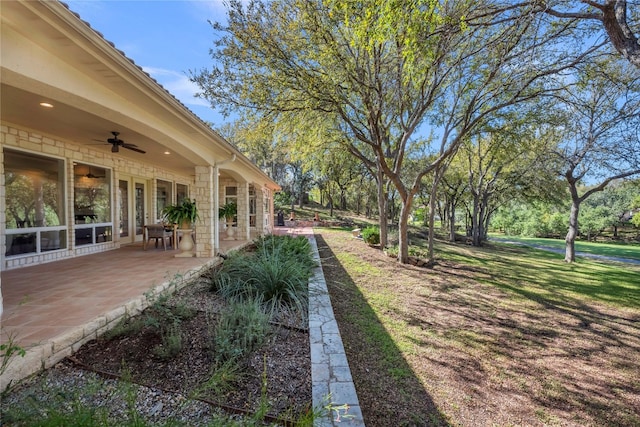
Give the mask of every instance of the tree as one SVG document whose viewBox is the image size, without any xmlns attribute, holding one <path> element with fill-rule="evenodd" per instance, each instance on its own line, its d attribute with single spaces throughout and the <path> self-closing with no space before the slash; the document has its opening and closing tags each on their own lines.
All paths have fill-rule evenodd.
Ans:
<svg viewBox="0 0 640 427">
<path fill-rule="evenodd" d="M 633 69 L 618 61 L 604 61 L 585 66 L 574 85 L 565 88 L 562 93 L 556 96 L 556 101 L 563 110 L 558 112 L 559 123 L 563 124 L 557 128 L 559 144 L 552 154 L 559 163 L 560 167 L 556 172 L 566 180 L 572 200 L 566 243 L 565 262 L 575 262 L 575 240 L 579 233 L 579 216 L 581 203 L 594 194 L 603 190 L 612 182 L 640 173 L 640 140 L 638 131 L 640 124 L 640 70 Z"/>
<path fill-rule="evenodd" d="M 348 144 L 347 150 L 369 168 L 377 183 L 382 245 L 386 244 L 387 183 L 392 184 L 402 203 L 399 215 L 399 262 L 408 261 L 408 221 L 414 198 L 427 174 L 444 172 L 444 165 L 474 128 L 500 119 L 495 116 L 549 90 L 551 76 L 576 64 L 593 49 L 577 57 L 565 40 L 574 36 L 572 24 L 550 26 L 542 17 L 488 1 L 437 2 L 426 0 L 407 1 L 282 0 L 265 3 L 251 0 L 245 7 L 239 0 L 230 2 L 228 26 L 214 25 L 222 34 L 212 55 L 219 65 L 212 69 L 192 74 L 192 80 L 201 87 L 203 96 L 213 104 L 240 109 L 252 109 L 273 116 L 285 113 L 313 111 L 333 115 Z M 405 165 L 409 156 L 415 169 L 406 174 Z M 419 128 L 424 135 L 414 135 Z"/>
<path fill-rule="evenodd" d="M 636 212 L 631 218 L 631 223 L 640 228 L 640 213 Z M 633 210 L 637 210 L 640 211 L 640 196 L 637 196 L 633 201 L 631 207 Z"/>
<path fill-rule="evenodd" d="M 288 159 L 286 155 L 288 151 L 285 147 L 280 146 L 274 136 L 275 128 L 275 123 L 266 117 L 248 114 L 245 114 L 231 123 L 226 124 L 222 127 L 215 130 L 237 148 L 273 179 L 278 182 L 284 182 L 287 172 L 287 165 Z"/>
<path fill-rule="evenodd" d="M 587 21 L 592 21 L 600 23 L 607 34 L 614 48 L 633 65 L 640 68 L 640 45 L 638 37 L 634 33 L 634 29 L 638 31 L 640 22 L 638 20 L 640 12 L 636 9 L 632 10 L 631 7 L 638 6 L 625 0 L 602 0 L 560 1 L 551 2 L 542 0 L 533 0 L 539 6 L 539 10 L 556 17 Z M 582 3 L 581 7 L 576 10 L 576 3 Z"/>
<path fill-rule="evenodd" d="M 461 168 L 466 171 L 468 188 L 470 195 L 468 200 L 471 223 L 471 238 L 473 246 L 480 246 L 487 236 L 491 215 L 504 203 L 515 198 L 525 199 L 534 197 L 539 198 L 544 189 L 551 191 L 557 188 L 557 180 L 553 174 L 549 173 L 550 162 L 544 155 L 552 141 L 543 127 L 535 127 L 547 106 L 541 99 L 528 105 L 524 105 L 508 120 L 509 124 L 498 129 L 488 128 L 463 144 L 458 155 Z"/>
<path fill-rule="evenodd" d="M 626 214 L 630 211 L 634 198 L 637 193 L 637 189 L 633 186 L 631 181 L 614 181 L 600 192 L 594 194 L 586 200 L 583 204 L 586 209 L 590 211 L 596 210 L 601 207 L 606 208 L 606 212 L 608 213 L 601 229 L 605 228 L 612 228 L 613 232 L 613 238 L 618 238 L 618 227 L 622 225 Z M 582 219 L 580 222 L 580 229 L 584 231 Z M 581 217 L 584 212 L 581 208 Z"/>
</svg>

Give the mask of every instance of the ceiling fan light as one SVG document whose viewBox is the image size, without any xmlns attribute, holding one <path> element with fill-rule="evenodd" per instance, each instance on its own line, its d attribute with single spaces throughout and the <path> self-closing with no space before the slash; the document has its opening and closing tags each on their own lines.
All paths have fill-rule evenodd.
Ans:
<svg viewBox="0 0 640 427">
<path fill-rule="evenodd" d="M 117 153 L 119 150 L 119 148 L 117 144 L 112 144 L 112 147 L 111 152 Z"/>
</svg>

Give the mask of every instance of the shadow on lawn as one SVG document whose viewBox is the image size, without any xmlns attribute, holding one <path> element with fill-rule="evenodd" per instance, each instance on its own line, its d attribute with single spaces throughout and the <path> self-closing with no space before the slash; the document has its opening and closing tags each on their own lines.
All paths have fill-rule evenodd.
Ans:
<svg viewBox="0 0 640 427">
<path fill-rule="evenodd" d="M 334 254 L 327 245 L 327 240 L 334 247 L 333 237 L 316 236 L 332 300 L 368 426 L 493 425 L 640 426 L 640 408 L 637 401 L 640 387 L 640 311 L 633 293 L 640 290 L 634 283 L 620 283 L 628 275 L 614 268 L 602 273 L 596 264 L 591 272 L 579 265 L 569 266 L 544 254 L 515 251 L 509 248 L 476 249 L 459 247 L 457 259 L 440 262 L 431 269 L 397 265 L 372 249 L 336 238 Z M 577 273 L 592 281 L 574 280 Z"/>
<path fill-rule="evenodd" d="M 333 308 L 340 330 L 365 422 L 368 427 L 385 426 L 450 426 L 448 422 L 404 358 L 402 351 L 398 348 L 373 310 L 321 235 L 315 235 Z"/>
<path fill-rule="evenodd" d="M 616 268 L 608 269 L 605 276 L 594 275 L 599 266 L 574 264 L 570 266 L 559 261 L 546 258 L 547 254 L 537 253 L 534 264 L 526 258 L 502 258 L 501 249 L 495 249 L 491 270 L 502 271 L 499 275 L 479 274 L 464 286 L 444 286 L 437 292 L 419 302 L 425 312 L 431 313 L 431 320 L 412 318 L 409 322 L 436 330 L 451 343 L 467 346 L 468 360 L 482 359 L 485 370 L 499 373 L 492 378 L 487 376 L 478 381 L 487 393 L 496 397 L 506 390 L 526 405 L 535 408 L 535 417 L 544 424 L 634 426 L 640 424 L 640 409 L 634 396 L 640 395 L 640 321 L 637 293 L 640 285 L 630 274 Z M 463 362 L 454 358 L 445 362 L 454 369 Z M 446 272 L 447 276 L 460 278 L 458 271 Z M 574 281 L 577 273 L 584 275 L 584 280 Z M 434 345 L 431 341 L 425 340 L 422 345 Z M 473 284 L 474 279 L 486 285 Z"/>
</svg>

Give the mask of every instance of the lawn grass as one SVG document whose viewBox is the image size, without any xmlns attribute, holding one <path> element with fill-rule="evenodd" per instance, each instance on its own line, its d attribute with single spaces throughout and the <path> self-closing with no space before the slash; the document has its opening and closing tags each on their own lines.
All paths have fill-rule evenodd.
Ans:
<svg viewBox="0 0 640 427">
<path fill-rule="evenodd" d="M 438 261 L 432 269 L 398 265 L 395 260 L 351 237 L 346 231 L 317 229 L 319 242 L 328 246 L 322 268 L 335 271 L 334 261 L 344 272 L 327 280 L 367 425 L 377 427 L 394 418 L 398 425 L 502 425 L 625 426 L 640 425 L 640 409 L 634 396 L 640 395 L 640 328 L 640 266 L 582 259 L 568 265 L 558 254 L 532 248 L 491 242 L 482 248 L 437 241 L 435 250 Z M 414 255 L 425 249 L 414 247 Z"/>
<path fill-rule="evenodd" d="M 616 257 L 640 260 L 640 244 L 620 243 L 601 243 L 595 242 L 575 241 L 575 247 L 576 251 L 581 252 L 612 257 Z M 535 238 L 515 236 L 507 236 L 494 234 L 489 237 L 494 237 L 498 239 L 503 239 L 531 246 L 545 246 L 560 249 L 564 249 L 566 245 L 564 239 L 540 238 Z"/>
<path fill-rule="evenodd" d="M 436 246 L 437 254 L 441 258 L 483 267 L 485 273 L 477 280 L 514 292 L 527 295 L 532 298 L 553 300 L 559 302 L 564 300 L 585 298 L 595 301 L 610 303 L 620 307 L 640 309 L 640 265 L 615 263 L 586 259 L 579 259 L 573 263 L 566 263 L 555 253 L 529 247 L 520 247 L 514 248 L 498 243 L 489 248 L 463 248 L 458 245 L 441 243 Z"/>
</svg>

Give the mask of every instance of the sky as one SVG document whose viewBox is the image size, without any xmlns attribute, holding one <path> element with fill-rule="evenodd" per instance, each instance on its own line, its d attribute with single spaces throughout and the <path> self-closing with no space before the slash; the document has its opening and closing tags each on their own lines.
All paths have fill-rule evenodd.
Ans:
<svg viewBox="0 0 640 427">
<path fill-rule="evenodd" d="M 192 95 L 200 90 L 188 78 L 188 71 L 211 67 L 212 63 L 208 50 L 213 47 L 214 33 L 209 21 L 224 21 L 226 15 L 223 0 L 138 0 L 132 1 L 110 0 L 90 0 L 68 1 L 62 0 L 66 4 L 95 30 L 101 33 L 105 39 L 111 42 L 185 105 L 189 109 L 202 119 L 213 123 L 217 129 L 226 119 L 210 107 L 207 101 L 196 98 Z"/>
</svg>

